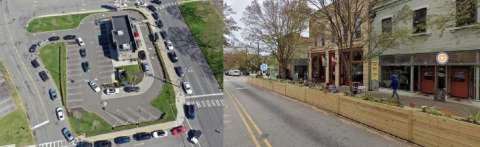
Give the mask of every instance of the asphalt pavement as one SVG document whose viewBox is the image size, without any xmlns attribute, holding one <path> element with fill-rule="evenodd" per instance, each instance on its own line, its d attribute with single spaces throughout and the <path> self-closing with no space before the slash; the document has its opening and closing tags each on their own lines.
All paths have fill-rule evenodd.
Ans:
<svg viewBox="0 0 480 147">
<path fill-rule="evenodd" d="M 388 135 L 338 116 L 332 113 L 317 109 L 306 104 L 292 100 L 286 97 L 247 84 L 245 78 L 239 77 L 226 77 L 224 86 L 227 99 L 225 117 L 225 146 L 238 146 L 294 147 L 298 146 L 305 147 L 317 147 L 322 146 L 329 147 L 333 146 L 344 147 L 376 147 L 415 146 L 405 141 Z"/>
</svg>

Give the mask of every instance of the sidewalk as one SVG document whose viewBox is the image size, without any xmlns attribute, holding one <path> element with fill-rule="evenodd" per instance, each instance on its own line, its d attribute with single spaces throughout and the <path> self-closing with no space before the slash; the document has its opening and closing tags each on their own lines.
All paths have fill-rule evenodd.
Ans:
<svg viewBox="0 0 480 147">
<path fill-rule="evenodd" d="M 410 106 L 410 104 L 414 104 L 418 109 L 422 106 L 431 106 L 447 114 L 455 115 L 463 117 L 466 117 L 475 112 L 480 112 L 480 102 L 478 102 L 467 100 L 457 101 L 453 99 L 449 99 L 448 98 L 446 102 L 434 101 L 432 96 L 427 96 L 423 94 L 415 93 L 404 91 L 397 91 L 400 96 L 400 100 L 401 104 L 406 106 Z M 377 91 L 371 91 L 368 93 L 375 97 L 387 98 L 391 98 L 392 90 L 390 89 L 381 88 Z"/>
</svg>

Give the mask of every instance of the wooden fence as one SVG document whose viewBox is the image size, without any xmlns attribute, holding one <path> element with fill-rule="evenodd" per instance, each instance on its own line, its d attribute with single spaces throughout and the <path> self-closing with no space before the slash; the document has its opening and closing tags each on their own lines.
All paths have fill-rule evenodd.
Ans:
<svg viewBox="0 0 480 147">
<path fill-rule="evenodd" d="M 338 94 L 329 93 L 319 90 L 271 80 L 267 80 L 255 78 L 249 78 L 248 82 L 253 85 L 264 88 L 323 109 L 333 112 L 364 124 L 369 126 L 423 146 L 439 146 L 458 147 L 462 146 L 469 147 L 480 147 L 480 125 L 473 124 L 441 116 L 436 116 L 422 112 L 416 109 L 407 107 L 402 108 L 363 100 Z"/>
</svg>

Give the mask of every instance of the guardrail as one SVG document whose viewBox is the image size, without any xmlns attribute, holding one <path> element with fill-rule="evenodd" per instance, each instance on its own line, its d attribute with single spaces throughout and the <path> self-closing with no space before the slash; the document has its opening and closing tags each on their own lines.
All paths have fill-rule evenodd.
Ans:
<svg viewBox="0 0 480 147">
<path fill-rule="evenodd" d="M 422 112 L 417 109 L 408 107 L 397 107 L 384 104 L 367 101 L 339 94 L 334 94 L 306 87 L 270 80 L 254 78 L 249 78 L 248 83 L 255 86 L 261 87 L 306 103 L 317 107 L 321 109 L 327 110 L 359 122 L 387 133 L 423 146 L 459 146 L 476 147 L 480 146 L 480 125 L 473 124 L 446 117 L 433 115 Z"/>
</svg>

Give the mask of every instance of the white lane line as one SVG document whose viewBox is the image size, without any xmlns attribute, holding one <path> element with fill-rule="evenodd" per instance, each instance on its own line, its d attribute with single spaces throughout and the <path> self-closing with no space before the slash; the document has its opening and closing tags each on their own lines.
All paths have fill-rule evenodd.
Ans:
<svg viewBox="0 0 480 147">
<path fill-rule="evenodd" d="M 187 96 L 184 98 L 195 98 L 202 97 L 217 96 L 223 96 L 223 93 L 214 93 L 210 94 L 206 94 L 200 95 Z"/>
<path fill-rule="evenodd" d="M 48 124 L 49 122 L 49 120 L 48 120 L 46 121 L 45 121 L 32 127 L 31 129 L 33 130 L 44 125 Z"/>
</svg>

